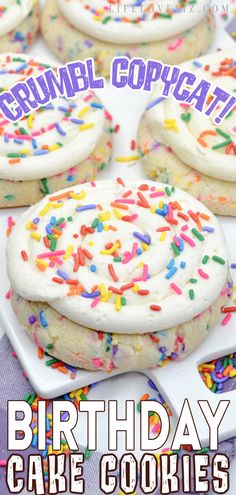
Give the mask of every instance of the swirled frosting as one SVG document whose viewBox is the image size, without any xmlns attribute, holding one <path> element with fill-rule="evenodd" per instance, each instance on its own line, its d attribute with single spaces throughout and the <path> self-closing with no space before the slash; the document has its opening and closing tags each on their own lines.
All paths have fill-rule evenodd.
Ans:
<svg viewBox="0 0 236 495">
<path fill-rule="evenodd" d="M 211 177 L 236 182 L 236 106 L 223 121 L 219 126 L 214 123 L 214 113 L 211 118 L 197 111 L 187 104 L 178 102 L 174 97 L 170 97 L 160 103 L 160 86 L 157 84 L 151 98 L 145 115 L 153 135 L 158 142 L 171 147 L 174 153 L 185 163 L 197 171 Z M 201 79 L 205 79 L 233 94 L 236 90 L 236 66 L 235 47 L 231 49 L 202 57 L 196 60 L 182 64 L 181 67 L 196 74 Z"/>
<path fill-rule="evenodd" d="M 89 156 L 100 142 L 104 130 L 105 114 L 104 107 L 92 91 L 82 93 L 71 101 L 60 97 L 52 103 L 33 112 L 16 123 L 9 122 L 0 113 L 0 179 L 17 180 L 30 180 L 50 177 L 65 171 L 77 165 Z M 0 55 L 0 67 L 1 89 L 7 89 L 19 80 L 23 80 L 30 75 L 37 75 L 47 69 L 48 65 L 24 55 Z"/>
<path fill-rule="evenodd" d="M 33 0 L 1 0 L 0 9 L 0 37 L 5 35 L 15 29 L 27 16 L 30 12 L 33 6 Z"/>
<path fill-rule="evenodd" d="M 28 210 L 19 220 L 10 237 L 7 252 L 7 266 L 12 288 L 18 294 L 28 300 L 46 302 L 69 319 L 92 329 L 125 334 L 155 332 L 189 321 L 211 306 L 220 294 L 226 282 L 228 269 L 225 239 L 218 221 L 205 206 L 184 192 L 159 183 L 131 181 L 124 184 L 120 178 L 117 182 L 109 181 L 90 183 L 61 191 L 53 196 L 46 197 L 39 203 Z"/>
<path fill-rule="evenodd" d="M 97 39 L 104 41 L 122 44 L 131 43 L 151 42 L 165 39 L 179 34 L 186 30 L 190 29 L 199 23 L 204 17 L 208 11 L 210 6 L 210 0 L 196 0 L 194 5 L 188 0 L 183 3 L 173 3 L 174 7 L 168 6 L 166 0 L 159 0 L 156 4 L 149 0 L 73 0 L 58 0 L 59 7 L 64 17 L 69 21 L 71 25 L 85 33 Z"/>
</svg>

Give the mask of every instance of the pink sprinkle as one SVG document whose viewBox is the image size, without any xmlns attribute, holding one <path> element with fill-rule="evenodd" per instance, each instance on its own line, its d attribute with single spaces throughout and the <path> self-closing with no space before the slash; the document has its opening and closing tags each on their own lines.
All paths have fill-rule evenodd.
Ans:
<svg viewBox="0 0 236 495">
<path fill-rule="evenodd" d="M 157 423 L 152 429 L 152 433 L 158 433 L 160 430 L 160 423 Z"/>
<path fill-rule="evenodd" d="M 138 243 L 136 242 L 133 243 L 132 251 L 132 255 L 135 256 L 136 252 L 136 251 L 138 248 Z"/>
<path fill-rule="evenodd" d="M 8 227 L 11 228 L 13 227 L 13 220 L 12 216 L 9 216 L 8 219 Z"/>
<path fill-rule="evenodd" d="M 187 242 L 191 247 L 195 247 L 196 244 L 195 243 L 192 239 L 185 234 L 183 233 L 181 233 L 180 236 L 183 240 Z"/>
<path fill-rule="evenodd" d="M 17 356 L 16 352 L 12 352 L 12 356 L 16 358 L 17 358 Z"/>
<path fill-rule="evenodd" d="M 117 204 L 121 203 L 130 204 L 134 204 L 135 202 L 134 198 L 133 200 L 131 199 L 126 199 L 120 198 L 122 199 L 117 199 L 116 198 L 115 203 L 119 203 Z"/>
<path fill-rule="evenodd" d="M 148 265 L 145 264 L 143 267 L 143 281 L 147 281 L 148 279 Z"/>
<path fill-rule="evenodd" d="M 55 261 L 51 261 L 49 264 L 50 269 L 51 268 L 54 268 L 55 264 Z"/>
<path fill-rule="evenodd" d="M 182 226 L 181 229 L 183 231 L 187 231 L 189 227 L 188 226 L 187 224 L 186 224 Z"/>
<path fill-rule="evenodd" d="M 0 460 L 0 467 L 6 467 L 7 465 L 7 460 Z"/>
<path fill-rule="evenodd" d="M 168 207 L 168 216 L 169 218 L 173 218 L 173 209 L 171 204 L 169 204 Z"/>
<path fill-rule="evenodd" d="M 178 287 L 175 283 L 171 283 L 170 286 L 178 295 L 181 295 L 182 293 L 182 291 L 179 286 Z"/>
<path fill-rule="evenodd" d="M 143 281 L 143 278 L 137 277 L 138 278 L 133 278 L 132 281 L 133 283 L 137 283 Z"/>
<path fill-rule="evenodd" d="M 165 192 L 163 191 L 161 191 L 157 192 L 159 191 L 152 193 L 148 196 L 152 198 L 158 197 L 165 196 Z"/>
<path fill-rule="evenodd" d="M 55 123 L 53 123 L 48 126 L 48 130 L 51 130 L 55 128 Z"/>
<path fill-rule="evenodd" d="M 9 121 L 8 120 L 4 120 L 0 122 L 0 126 L 3 126 L 9 123 Z"/>
<path fill-rule="evenodd" d="M 37 258 L 41 259 L 49 257 L 61 256 L 65 254 L 65 250 L 61 250 L 60 252 L 59 250 L 57 251 L 47 253 L 43 253 L 38 255 Z"/>
<path fill-rule="evenodd" d="M 183 42 L 183 38 L 181 37 L 179 37 L 176 42 L 169 45 L 168 48 L 169 51 L 174 51 L 176 50 L 181 46 Z"/>
<path fill-rule="evenodd" d="M 90 183 L 92 187 L 96 187 L 96 183 L 94 181 L 90 181 Z M 75 173 L 77 171 L 75 168 Z"/>
<path fill-rule="evenodd" d="M 98 358 L 94 358 L 92 361 L 94 366 L 97 368 L 100 368 L 102 365 L 102 361 Z"/>
<path fill-rule="evenodd" d="M 227 325 L 230 320 L 232 316 L 231 312 L 230 314 L 229 312 L 225 317 L 222 322 L 222 326 L 223 326 Z"/>
<path fill-rule="evenodd" d="M 8 300 L 10 300 L 11 296 L 11 290 L 9 289 L 5 295 L 5 298 Z"/>
<path fill-rule="evenodd" d="M 179 248 L 180 247 L 180 243 L 177 237 L 178 236 L 174 236 L 174 241 L 175 245 Z"/>
<path fill-rule="evenodd" d="M 201 277 L 205 279 L 209 279 L 209 275 L 200 268 L 199 270 L 198 268 L 198 272 Z"/>
<path fill-rule="evenodd" d="M 26 379 L 28 380 L 28 377 L 25 371 L 22 371 L 22 376 Z"/>
<path fill-rule="evenodd" d="M 97 306 L 97 305 L 100 301 L 100 297 L 97 297 L 92 301 L 91 306 L 93 308 Z"/>
<path fill-rule="evenodd" d="M 94 95 L 90 94 L 86 96 L 86 98 L 85 96 L 83 100 L 86 102 L 90 100 L 93 96 Z"/>
<path fill-rule="evenodd" d="M 110 113 L 106 110 L 105 113 L 105 117 L 106 115 L 107 120 L 112 121 L 112 117 Z"/>
</svg>

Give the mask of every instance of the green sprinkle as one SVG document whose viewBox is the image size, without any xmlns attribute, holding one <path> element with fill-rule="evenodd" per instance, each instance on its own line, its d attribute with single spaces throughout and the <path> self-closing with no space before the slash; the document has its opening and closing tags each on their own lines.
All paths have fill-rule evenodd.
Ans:
<svg viewBox="0 0 236 495">
<path fill-rule="evenodd" d="M 167 187 L 165 187 L 165 191 L 167 196 L 171 196 L 171 192 L 169 188 Z"/>
<path fill-rule="evenodd" d="M 203 241 L 205 240 L 204 236 L 195 228 L 194 228 L 191 230 L 193 234 L 198 240 Z"/>
<path fill-rule="evenodd" d="M 13 195 L 6 195 L 4 198 L 8 201 L 13 201 L 17 198 Z"/>
<path fill-rule="evenodd" d="M 48 183 L 47 178 L 44 178 L 42 179 L 41 180 L 42 187 L 41 188 L 42 193 L 46 195 L 50 193 L 50 191 L 48 187 Z"/>
<path fill-rule="evenodd" d="M 48 344 L 46 347 L 46 349 L 51 350 L 53 349 L 53 344 Z"/>
<path fill-rule="evenodd" d="M 226 264 L 225 263 L 225 260 L 222 258 L 215 255 L 212 257 L 213 260 L 222 265 Z"/>
<path fill-rule="evenodd" d="M 190 112 L 186 114 L 185 113 L 181 114 L 181 119 L 186 122 L 188 123 L 190 121 L 191 117 L 191 113 Z"/>
<path fill-rule="evenodd" d="M 122 258 L 120 257 L 117 257 L 113 258 L 113 261 L 116 262 L 121 262 L 122 260 Z"/>
<path fill-rule="evenodd" d="M 86 460 L 89 460 L 91 458 L 92 454 L 91 450 L 90 452 L 88 448 L 86 448 L 84 455 Z"/>
<path fill-rule="evenodd" d="M 125 297 L 121 297 L 121 306 L 126 306 L 126 298 Z"/>
<path fill-rule="evenodd" d="M 83 401 L 88 400 L 86 396 L 82 393 L 80 394 L 81 400 L 85 400 Z"/>
<path fill-rule="evenodd" d="M 25 395 L 23 399 L 24 401 L 28 402 L 30 400 L 31 396 L 31 394 L 29 393 Z"/>
<path fill-rule="evenodd" d="M 198 282 L 197 279 L 193 278 L 190 278 L 189 282 L 194 284 Z"/>
<path fill-rule="evenodd" d="M 7 156 L 9 158 L 20 158 L 21 156 L 21 154 L 17 153 L 8 153 Z"/>
<path fill-rule="evenodd" d="M 111 16 L 107 16 L 102 20 L 102 24 L 106 24 L 113 18 Z"/>
<path fill-rule="evenodd" d="M 178 248 L 174 242 L 173 243 L 172 241 L 171 246 L 173 250 L 175 255 L 177 256 L 181 253 L 180 252 Z"/>
<path fill-rule="evenodd" d="M 53 358 L 51 359 L 47 361 L 46 361 L 45 365 L 46 363 L 46 366 L 50 367 L 52 365 L 58 362 L 59 361 L 55 358 Z"/>
<path fill-rule="evenodd" d="M 57 243 L 58 242 L 54 239 L 52 239 L 51 242 L 50 249 L 51 251 L 55 251 Z"/>
<path fill-rule="evenodd" d="M 96 229 L 99 223 L 99 219 L 97 218 L 96 217 L 92 223 L 91 227 L 94 229 Z"/>
<path fill-rule="evenodd" d="M 211 389 L 212 392 L 215 393 L 217 389 L 217 385 L 218 384 L 214 383 Z"/>
<path fill-rule="evenodd" d="M 71 216 L 70 216 L 66 219 L 70 222 L 73 221 L 73 217 Z"/>
<path fill-rule="evenodd" d="M 189 291 L 189 296 L 191 300 L 194 300 L 195 296 L 194 291 L 195 290 L 191 289 Z"/>
<path fill-rule="evenodd" d="M 28 401 L 28 402 L 31 406 L 34 402 L 37 396 L 37 395 L 35 392 L 34 395 L 33 393 Z"/>
<path fill-rule="evenodd" d="M 227 140 L 213 146 L 212 147 L 213 150 L 216 150 L 224 147 L 231 143 L 232 141 L 231 139 L 227 139 Z"/>
<path fill-rule="evenodd" d="M 137 405 L 137 411 L 140 412 L 141 410 L 141 405 L 140 401 Z"/>
<path fill-rule="evenodd" d="M 209 448 L 205 447 L 207 448 L 204 448 L 196 452 L 198 454 L 203 454 L 209 452 Z"/>
<path fill-rule="evenodd" d="M 226 139 L 231 139 L 229 134 L 226 133 L 219 128 L 214 129 L 216 130 L 216 132 Z"/>
<path fill-rule="evenodd" d="M 209 256 L 207 255 L 205 255 L 202 260 L 202 264 L 205 264 L 203 265 L 207 264 L 208 260 L 209 260 Z"/>
</svg>

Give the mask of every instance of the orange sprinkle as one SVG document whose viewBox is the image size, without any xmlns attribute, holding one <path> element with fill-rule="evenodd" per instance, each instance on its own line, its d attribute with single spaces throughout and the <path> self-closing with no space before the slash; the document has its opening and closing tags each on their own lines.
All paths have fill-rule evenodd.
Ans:
<svg viewBox="0 0 236 495">
<path fill-rule="evenodd" d="M 38 357 L 39 359 L 43 359 L 44 355 L 44 351 L 43 348 L 39 347 L 38 348 Z"/>
<path fill-rule="evenodd" d="M 73 193 L 75 191 L 69 191 L 71 192 L 60 193 L 62 194 L 56 196 L 52 196 L 48 199 L 51 201 L 55 201 L 65 198 L 67 198 L 69 194 Z"/>
<path fill-rule="evenodd" d="M 21 160 L 18 158 L 14 158 L 16 159 L 11 159 L 9 160 L 9 164 L 12 164 L 10 165 L 20 163 Z"/>
</svg>

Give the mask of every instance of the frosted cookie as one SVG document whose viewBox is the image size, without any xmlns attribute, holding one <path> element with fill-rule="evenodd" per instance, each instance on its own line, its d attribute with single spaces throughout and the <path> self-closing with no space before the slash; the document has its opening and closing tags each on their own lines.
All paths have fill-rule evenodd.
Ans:
<svg viewBox="0 0 236 495">
<path fill-rule="evenodd" d="M 112 136 L 111 117 L 98 98 L 93 92 L 81 92 L 77 97 L 70 100 L 60 98 L 32 113 L 15 123 L 10 122 L 0 115 L 0 207 L 7 207 L 29 205 L 38 201 L 45 195 L 65 187 L 86 181 L 94 179 L 98 171 L 104 168 L 111 158 Z M 34 76 L 42 73 L 48 65 L 25 56 L 7 55 L 0 56 L 0 71 L 2 88 L 6 88 L 30 75 Z"/>
<path fill-rule="evenodd" d="M 198 346 L 219 321 L 222 308 L 227 302 L 232 290 L 228 269 L 225 240 L 218 221 L 205 206 L 183 191 L 158 183 L 134 181 L 124 184 L 120 178 L 117 182 L 101 181 L 74 187 L 46 197 L 38 204 L 30 208 L 19 220 L 10 237 L 7 250 L 7 264 L 11 287 L 11 303 L 18 320 L 35 343 L 51 355 L 71 365 L 89 369 L 121 370 L 136 369 L 162 364 L 165 359 L 181 359 Z"/>
<path fill-rule="evenodd" d="M 236 113 L 234 108 L 220 125 L 216 125 L 214 121 L 215 114 L 210 118 L 200 113 L 184 103 L 180 103 L 172 97 L 160 102 L 158 86 L 156 86 L 138 130 L 138 140 L 140 151 L 140 158 L 149 177 L 180 187 L 187 191 L 206 204 L 214 213 L 224 215 L 236 215 Z M 226 51 L 218 52 L 187 63 L 182 66 L 198 75 L 200 79 L 205 78 L 234 95 L 236 90 L 235 47 Z"/>
<path fill-rule="evenodd" d="M 38 0 L 1 0 L 0 11 L 0 53 L 13 52 L 21 52 L 25 50 L 30 46 L 38 31 L 40 22 L 40 6 Z"/>
<path fill-rule="evenodd" d="M 210 11 L 210 0 L 196 0 L 196 5 L 193 6 L 191 1 L 187 0 L 171 11 L 166 5 L 166 0 L 159 1 L 157 5 L 149 1 L 133 1 L 119 0 L 115 2 L 110 0 L 52 0 L 46 0 L 42 15 L 41 29 L 49 47 L 63 62 L 91 57 L 95 59 L 96 70 L 105 77 L 109 75 L 111 62 L 114 57 L 124 55 L 130 58 L 135 57 L 158 59 L 168 63 L 179 63 L 185 60 L 198 56 L 206 51 L 212 39 L 214 28 L 214 19 Z"/>
</svg>

